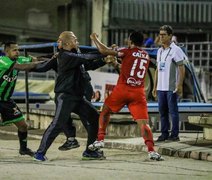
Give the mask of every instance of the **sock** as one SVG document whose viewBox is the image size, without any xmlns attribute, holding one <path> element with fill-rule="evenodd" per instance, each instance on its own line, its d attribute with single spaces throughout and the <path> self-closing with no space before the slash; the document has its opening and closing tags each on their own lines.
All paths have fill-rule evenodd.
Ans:
<svg viewBox="0 0 212 180">
<path fill-rule="evenodd" d="M 155 151 L 154 149 L 154 145 L 153 136 L 150 128 L 148 124 L 142 124 L 141 127 L 141 134 L 148 149 L 148 153 L 150 151 Z"/>
<path fill-rule="evenodd" d="M 148 149 L 148 152 L 152 151 L 156 151 L 154 149 L 154 145 L 152 141 L 148 141 L 148 139 L 145 143 Z"/>
<path fill-rule="evenodd" d="M 25 150 L 27 147 L 27 132 L 24 132 L 18 131 L 18 135 L 19 139 L 20 147 L 21 150 Z"/>
<path fill-rule="evenodd" d="M 70 137 L 68 138 L 67 139 L 67 140 L 72 141 L 76 140 L 75 139 L 75 137 Z"/>
<path fill-rule="evenodd" d="M 98 133 L 98 139 L 96 140 L 100 141 L 104 140 L 106 134 L 106 130 L 102 128 L 99 128 Z"/>
<path fill-rule="evenodd" d="M 102 112 L 100 113 L 99 122 L 98 139 L 98 141 L 104 140 L 106 132 L 106 129 L 108 124 L 110 120 L 110 109 L 106 107 L 107 108 L 103 108 Z"/>
</svg>

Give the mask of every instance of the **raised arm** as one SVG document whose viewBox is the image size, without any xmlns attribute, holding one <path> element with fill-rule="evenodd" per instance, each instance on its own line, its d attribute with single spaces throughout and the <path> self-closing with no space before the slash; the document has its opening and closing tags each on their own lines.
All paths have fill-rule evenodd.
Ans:
<svg viewBox="0 0 212 180">
<path fill-rule="evenodd" d="M 95 33 L 93 33 L 90 35 L 91 41 L 92 39 L 98 49 L 100 53 L 102 53 L 104 55 L 112 55 L 117 56 L 117 51 L 113 50 L 114 49 L 109 48 L 105 45 L 98 39 L 98 35 Z"/>
</svg>

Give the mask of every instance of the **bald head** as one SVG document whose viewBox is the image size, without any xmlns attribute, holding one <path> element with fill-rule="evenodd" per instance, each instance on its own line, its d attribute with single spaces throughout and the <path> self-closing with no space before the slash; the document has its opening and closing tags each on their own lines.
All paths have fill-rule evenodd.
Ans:
<svg viewBox="0 0 212 180">
<path fill-rule="evenodd" d="M 71 31 L 65 31 L 61 33 L 60 36 L 62 40 L 66 41 L 70 40 L 73 36 L 75 36 L 73 32 Z"/>
<path fill-rule="evenodd" d="M 61 49 L 69 50 L 74 49 L 78 49 L 78 44 L 79 44 L 77 40 L 77 38 L 72 31 L 65 31 L 61 33 L 59 37 L 57 43 L 58 41 L 58 48 Z"/>
</svg>

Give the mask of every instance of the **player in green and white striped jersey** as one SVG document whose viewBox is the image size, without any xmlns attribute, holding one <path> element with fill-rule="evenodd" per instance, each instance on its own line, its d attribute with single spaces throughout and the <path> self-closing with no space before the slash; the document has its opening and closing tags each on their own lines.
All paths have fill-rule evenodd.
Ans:
<svg viewBox="0 0 212 180">
<path fill-rule="evenodd" d="M 31 149 L 27 148 L 27 125 L 25 121 L 24 117 L 22 113 L 16 104 L 11 98 L 12 95 L 15 87 L 18 75 L 19 70 L 29 70 L 33 68 L 34 68 L 37 63 L 38 62 L 31 62 L 35 58 L 29 57 L 19 56 L 20 54 L 18 44 L 14 42 L 7 42 L 4 46 L 4 50 L 5 56 L 1 56 L 0 59 L 0 110 L 1 118 L 0 125 L 5 125 L 13 123 L 17 126 L 18 130 L 18 134 L 20 145 L 19 153 L 22 155 L 29 155 L 33 157 L 34 153 Z"/>
</svg>

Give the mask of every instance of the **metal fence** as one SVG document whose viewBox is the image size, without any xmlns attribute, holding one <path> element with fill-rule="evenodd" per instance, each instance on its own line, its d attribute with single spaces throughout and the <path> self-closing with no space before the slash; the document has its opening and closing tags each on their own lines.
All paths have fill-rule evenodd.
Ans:
<svg viewBox="0 0 212 180">
<path fill-rule="evenodd" d="M 208 72 L 212 72 L 212 42 L 185 42 L 187 43 L 183 43 L 183 44 L 187 51 L 188 56 L 190 61 L 194 64 L 195 68 L 198 68 Z"/>
<path fill-rule="evenodd" d="M 196 69 L 200 69 L 206 72 L 212 72 L 212 42 L 184 42 L 186 43 L 181 43 L 178 45 L 183 46 L 184 46 L 187 52 L 189 59 L 194 65 L 194 66 Z M 54 79 L 55 77 L 55 72 L 53 71 L 48 71 L 50 72 L 42 73 L 29 73 L 29 77 L 33 79 L 33 78 L 40 79 Z M 19 77 L 21 77 L 25 76 L 24 72 L 20 72 Z M 113 38 L 117 40 L 118 37 L 115 37 Z M 126 31 L 125 33 L 127 33 Z"/>
<path fill-rule="evenodd" d="M 199 80 L 199 83 L 205 98 L 207 102 L 212 102 L 212 58 L 212 42 L 187 42 L 183 44 L 186 49 L 189 59 L 193 64 L 195 68 L 197 76 Z"/>
<path fill-rule="evenodd" d="M 29 79 L 44 80 L 54 80 L 56 77 L 56 72 L 54 70 L 50 70 L 50 71 L 42 73 L 40 73 L 32 72 L 28 73 L 28 77 Z M 24 71 L 20 71 L 19 73 L 19 77 L 17 78 L 21 79 L 24 79 L 25 77 L 26 76 Z"/>
</svg>

